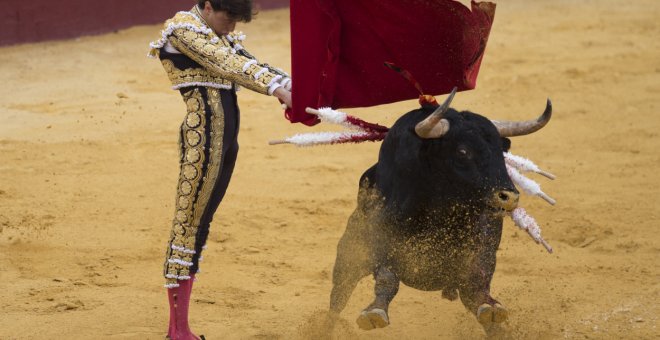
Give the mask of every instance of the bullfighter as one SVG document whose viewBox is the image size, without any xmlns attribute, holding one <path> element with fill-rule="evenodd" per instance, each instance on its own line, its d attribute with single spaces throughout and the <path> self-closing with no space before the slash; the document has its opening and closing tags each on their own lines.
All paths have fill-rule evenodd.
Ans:
<svg viewBox="0 0 660 340">
<path fill-rule="evenodd" d="M 237 140 L 240 117 L 236 93 L 238 85 L 259 93 L 275 96 L 281 103 L 291 107 L 291 79 L 284 71 L 261 62 L 245 50 L 242 44 L 245 37 L 242 33 L 233 31 L 237 22 L 250 22 L 254 13 L 252 0 L 200 0 L 191 10 L 179 12 L 172 18 L 165 22 L 160 39 L 151 43 L 150 56 L 159 58 L 175 90 L 179 91 L 187 108 L 187 112 L 180 129 L 179 139 L 180 155 L 180 169 L 175 202 L 175 214 L 167 247 L 164 268 L 170 311 L 168 338 L 179 340 L 200 339 L 189 330 L 188 311 L 192 287 L 209 231 L 211 221 L 227 189 L 234 167 L 238 150 Z"/>
</svg>

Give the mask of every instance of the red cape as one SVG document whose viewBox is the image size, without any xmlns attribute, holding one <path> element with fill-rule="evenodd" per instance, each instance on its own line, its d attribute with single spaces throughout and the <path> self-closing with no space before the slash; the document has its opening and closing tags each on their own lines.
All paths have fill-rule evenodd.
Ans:
<svg viewBox="0 0 660 340">
<path fill-rule="evenodd" d="M 343 108 L 372 106 L 417 98 L 419 93 L 405 78 L 384 66 L 384 62 L 390 62 L 410 72 L 427 94 L 437 95 L 449 93 L 455 85 L 460 90 L 473 89 L 491 28 L 495 10 L 495 3 L 472 1 L 472 10 L 453 0 L 290 0 L 291 17 L 293 100 L 293 109 L 287 110 L 286 115 L 290 121 L 313 125 L 318 122 L 315 116 L 305 113 L 305 107 L 322 107 Z"/>
</svg>

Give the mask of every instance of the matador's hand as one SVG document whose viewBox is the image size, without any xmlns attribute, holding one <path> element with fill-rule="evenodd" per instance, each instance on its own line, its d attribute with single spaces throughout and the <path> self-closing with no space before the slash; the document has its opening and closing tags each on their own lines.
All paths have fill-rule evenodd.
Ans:
<svg viewBox="0 0 660 340">
<path fill-rule="evenodd" d="M 273 96 L 277 97 L 283 104 L 283 108 L 285 104 L 287 108 L 292 108 L 292 103 L 291 92 L 283 87 L 279 87 L 273 92 Z"/>
</svg>

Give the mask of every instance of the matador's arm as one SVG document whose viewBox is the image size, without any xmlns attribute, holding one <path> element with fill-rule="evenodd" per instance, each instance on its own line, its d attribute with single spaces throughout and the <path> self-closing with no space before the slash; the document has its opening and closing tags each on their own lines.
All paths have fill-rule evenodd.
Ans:
<svg viewBox="0 0 660 340">
<path fill-rule="evenodd" d="M 237 53 L 250 59 L 258 60 L 251 54 L 242 46 L 242 42 L 245 40 L 246 36 L 241 32 L 231 32 L 226 36 L 229 41 L 233 43 L 233 47 Z M 278 81 L 284 88 L 290 91 L 292 87 L 292 83 L 290 75 L 281 69 L 270 65 L 266 63 L 258 63 L 259 66 L 266 68 L 272 73 L 281 76 Z"/>
<path fill-rule="evenodd" d="M 240 43 L 246 37 L 240 32 L 234 32 L 222 37 L 217 36 L 192 10 L 191 12 L 180 12 L 166 22 L 161 33 L 162 38 L 150 44 L 151 48 L 149 55 L 155 57 L 162 48 L 173 47 L 177 53 L 183 53 L 203 67 L 209 72 L 219 77 L 260 93 L 272 95 L 275 90 L 280 87 L 291 90 L 291 80 L 288 74 L 281 70 L 266 64 L 259 63 L 256 58 L 247 52 Z"/>
<path fill-rule="evenodd" d="M 278 82 L 285 77 L 273 72 L 268 68 L 260 66 L 257 60 L 237 53 L 235 49 L 224 45 L 222 40 L 217 37 L 214 33 L 208 34 L 183 28 L 179 28 L 174 30 L 168 39 L 172 46 L 201 65 L 212 73 L 259 93 L 271 95 L 279 87 L 283 85 Z"/>
</svg>

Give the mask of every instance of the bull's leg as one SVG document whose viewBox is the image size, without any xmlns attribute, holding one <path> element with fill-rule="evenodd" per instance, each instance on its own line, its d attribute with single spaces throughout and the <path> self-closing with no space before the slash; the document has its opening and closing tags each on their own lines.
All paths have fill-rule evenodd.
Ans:
<svg viewBox="0 0 660 340">
<path fill-rule="evenodd" d="M 360 280 L 368 275 L 372 271 L 366 246 L 355 232 L 354 224 L 356 213 L 354 213 L 350 220 L 346 231 L 340 240 L 337 249 L 337 254 L 332 276 L 333 285 L 330 297 L 330 307 L 328 312 L 322 312 L 313 316 L 308 325 L 309 329 L 304 329 L 305 338 L 322 339 L 330 339 L 334 328 L 339 320 L 339 315 L 345 307 L 353 291 Z"/>
<path fill-rule="evenodd" d="M 386 267 L 382 266 L 375 272 L 375 299 L 368 307 L 363 310 L 357 320 L 358 325 L 361 329 L 368 330 L 385 327 L 389 325 L 388 308 L 390 303 L 399 290 L 399 280 L 397 276 Z"/>
<path fill-rule="evenodd" d="M 459 287 L 460 297 L 465 307 L 475 315 L 477 319 L 488 332 L 494 325 L 503 323 L 508 318 L 508 312 L 505 307 L 490 295 L 490 284 L 495 270 L 496 262 L 496 253 L 501 236 L 502 224 L 502 218 L 488 218 L 484 216 L 480 222 L 483 232 L 478 238 L 479 246 L 476 248 L 480 249 L 469 265 L 469 271 L 466 279 Z"/>
<path fill-rule="evenodd" d="M 483 275 L 479 277 L 475 275 L 470 283 L 462 285 L 459 289 L 461 300 L 465 307 L 477 317 L 477 319 L 486 329 L 494 323 L 498 324 L 504 322 L 508 316 L 508 311 L 502 304 L 491 296 L 489 292 L 490 288 L 490 279 L 486 279 Z"/>
<path fill-rule="evenodd" d="M 330 299 L 330 312 L 337 315 L 344 309 L 353 291 L 360 280 L 370 274 L 372 268 L 369 253 L 364 243 L 354 236 L 351 232 L 349 221 L 349 227 L 339 243 L 337 255 L 333 272 L 333 286 Z"/>
<path fill-rule="evenodd" d="M 345 307 L 359 280 L 374 272 L 376 265 L 377 252 L 373 247 L 376 241 L 378 233 L 371 217 L 379 210 L 380 197 L 372 187 L 376 166 L 374 165 L 364 173 L 360 180 L 360 189 L 358 193 L 358 206 L 349 219 L 346 230 L 339 242 L 337 249 L 337 255 L 333 272 L 333 286 L 330 299 L 330 312 L 331 316 L 334 320 Z"/>
</svg>

